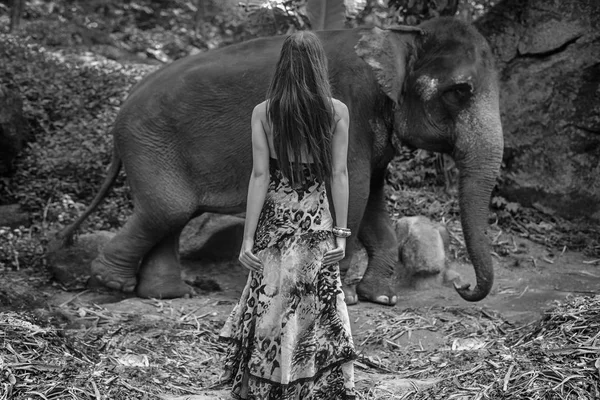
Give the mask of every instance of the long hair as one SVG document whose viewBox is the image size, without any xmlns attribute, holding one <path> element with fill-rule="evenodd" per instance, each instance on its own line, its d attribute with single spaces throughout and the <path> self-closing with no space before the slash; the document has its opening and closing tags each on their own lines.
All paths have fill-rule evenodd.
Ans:
<svg viewBox="0 0 600 400">
<path fill-rule="evenodd" d="M 274 147 L 279 163 L 279 167 L 285 177 L 294 182 L 301 182 L 303 169 L 300 164 L 302 159 L 307 156 L 311 157 L 313 162 L 308 167 L 313 177 L 323 182 L 331 176 L 331 138 L 335 120 L 335 113 L 332 102 L 330 85 L 328 75 L 327 59 L 322 45 L 318 37 L 310 31 L 299 31 L 285 38 L 276 68 L 267 95 L 268 100 L 267 115 L 272 127 Z"/>
</svg>

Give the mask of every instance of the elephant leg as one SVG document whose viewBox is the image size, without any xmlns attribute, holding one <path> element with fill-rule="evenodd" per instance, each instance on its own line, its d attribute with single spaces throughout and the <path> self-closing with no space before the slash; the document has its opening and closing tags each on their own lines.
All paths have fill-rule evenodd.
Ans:
<svg viewBox="0 0 600 400">
<path fill-rule="evenodd" d="M 106 244 L 101 253 L 91 264 L 91 272 L 93 279 L 107 287 L 127 293 L 133 292 L 137 284 L 137 272 L 140 262 L 145 254 L 161 239 L 164 233 L 152 222 L 151 218 L 134 212 L 123 228 Z"/>
<path fill-rule="evenodd" d="M 157 298 L 162 299 L 177 298 L 195 294 L 193 289 L 184 282 L 181 275 L 182 270 L 179 258 L 179 239 L 182 227 L 164 238 L 144 257 L 138 275 L 138 284 L 136 288 L 136 293 L 139 297 L 148 298 Z"/>
<path fill-rule="evenodd" d="M 108 287 L 126 292 L 133 292 L 138 284 L 138 270 L 142 262 L 155 247 L 157 253 L 168 246 L 160 246 L 168 241 L 168 237 L 175 232 L 179 233 L 196 211 L 194 192 L 186 186 L 183 181 L 161 176 L 158 170 L 153 176 L 158 178 L 152 180 L 130 179 L 130 183 L 134 192 L 140 194 L 134 200 L 134 213 L 125 225 L 105 247 L 100 255 L 92 263 L 92 276 L 102 284 Z M 160 190 L 158 190 L 156 181 L 161 183 Z"/>
<path fill-rule="evenodd" d="M 346 248 L 346 256 L 340 263 L 340 272 L 346 305 L 353 305 L 358 303 L 358 297 L 356 289 L 359 280 L 352 280 L 347 277 L 355 251 L 359 248 L 357 234 L 360 229 L 361 223 L 364 219 L 364 214 L 368 203 L 370 186 L 370 175 L 364 172 L 370 170 L 370 164 L 361 165 L 356 162 L 352 164 L 353 170 L 349 170 L 349 176 L 353 177 L 350 187 L 350 194 L 347 225 L 354 234 L 347 239 Z"/>
<path fill-rule="evenodd" d="M 386 205 L 384 186 L 385 169 L 377 172 L 373 177 L 370 195 L 359 233 L 359 238 L 366 249 L 369 257 L 369 263 L 366 271 L 357 288 L 357 293 L 360 299 L 386 305 L 395 305 L 397 300 L 395 288 L 395 266 L 398 261 L 398 245 L 397 240 Z"/>
</svg>

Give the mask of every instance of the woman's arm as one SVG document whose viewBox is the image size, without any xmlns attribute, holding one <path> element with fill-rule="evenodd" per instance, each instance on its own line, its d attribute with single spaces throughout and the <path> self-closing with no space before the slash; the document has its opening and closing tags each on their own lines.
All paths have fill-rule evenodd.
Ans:
<svg viewBox="0 0 600 400">
<path fill-rule="evenodd" d="M 243 242 L 239 257 L 239 261 L 248 269 L 258 272 L 262 272 L 262 265 L 260 259 L 252 253 L 252 249 L 254 242 L 254 238 L 259 218 L 265 199 L 270 177 L 269 172 L 269 149 L 266 134 L 263 125 L 263 119 L 266 114 L 265 103 L 261 103 L 254 108 L 251 121 L 252 139 L 253 168 L 249 182 Z"/>
<path fill-rule="evenodd" d="M 333 136 L 332 143 L 332 166 L 331 189 L 332 199 L 334 208 L 336 225 L 338 227 L 347 228 L 348 199 L 349 197 L 348 177 L 347 162 L 348 140 L 349 118 L 348 109 L 344 104 L 340 102 L 336 110 L 340 119 L 337 123 Z"/>
<path fill-rule="evenodd" d="M 336 113 L 339 119 L 335 128 L 332 141 L 332 164 L 331 193 L 335 216 L 336 227 L 347 228 L 347 223 L 349 189 L 347 164 L 349 117 L 349 113 L 347 107 L 342 102 L 337 102 L 336 109 Z M 324 258 L 323 262 L 327 264 L 339 261 L 345 257 L 346 238 L 336 237 L 337 248 L 327 253 Z"/>
</svg>

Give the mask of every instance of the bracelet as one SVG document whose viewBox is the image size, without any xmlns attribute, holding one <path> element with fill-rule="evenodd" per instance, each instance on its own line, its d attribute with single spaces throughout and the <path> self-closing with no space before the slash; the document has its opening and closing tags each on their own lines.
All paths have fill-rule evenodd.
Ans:
<svg viewBox="0 0 600 400">
<path fill-rule="evenodd" d="M 335 227 L 333 227 L 332 231 L 334 235 L 335 236 L 341 238 L 346 238 L 350 236 L 351 236 L 351 230 L 347 228 Z"/>
</svg>

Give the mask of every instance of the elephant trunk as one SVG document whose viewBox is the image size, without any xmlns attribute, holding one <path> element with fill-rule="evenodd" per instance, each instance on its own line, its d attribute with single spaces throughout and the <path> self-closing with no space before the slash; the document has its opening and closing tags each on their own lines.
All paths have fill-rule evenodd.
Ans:
<svg viewBox="0 0 600 400">
<path fill-rule="evenodd" d="M 490 197 L 498 175 L 502 159 L 503 145 L 502 129 L 497 108 L 497 103 L 493 101 L 487 104 L 483 103 L 483 107 L 470 114 L 472 116 L 460 122 L 457 127 L 460 133 L 456 142 L 454 156 L 460 173 L 459 192 L 459 202 L 463 232 L 468 253 L 475 270 L 476 280 L 476 286 L 471 290 L 469 284 L 455 285 L 457 291 L 462 298 L 468 301 L 479 301 L 486 297 L 492 288 L 494 276 L 489 240 L 485 233 L 488 223 Z"/>
</svg>

